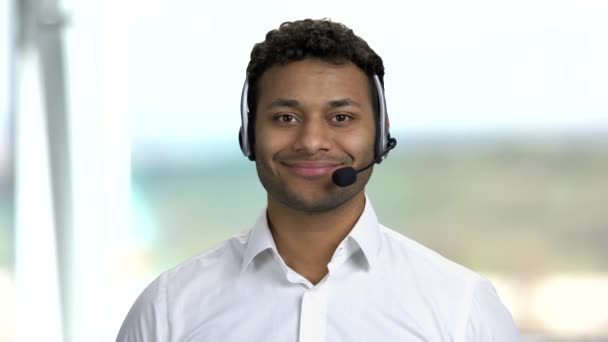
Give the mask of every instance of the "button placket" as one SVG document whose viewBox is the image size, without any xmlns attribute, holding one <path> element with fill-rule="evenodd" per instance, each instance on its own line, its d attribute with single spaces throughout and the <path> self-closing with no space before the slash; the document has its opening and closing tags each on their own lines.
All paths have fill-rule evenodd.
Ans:
<svg viewBox="0 0 608 342">
<path fill-rule="evenodd" d="M 326 335 L 326 321 L 328 294 L 328 284 L 324 281 L 316 286 L 308 290 L 303 294 L 301 308 L 299 334 L 299 342 L 320 342 L 325 341 Z"/>
</svg>

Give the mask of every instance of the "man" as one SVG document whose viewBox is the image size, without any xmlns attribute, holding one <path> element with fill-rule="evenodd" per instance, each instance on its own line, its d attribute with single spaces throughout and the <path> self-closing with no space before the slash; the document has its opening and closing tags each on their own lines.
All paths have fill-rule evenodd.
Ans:
<svg viewBox="0 0 608 342">
<path fill-rule="evenodd" d="M 247 79 L 243 92 L 240 143 L 244 154 L 255 161 L 259 178 L 267 193 L 267 208 L 249 232 L 236 236 L 164 273 L 141 294 L 128 314 L 118 335 L 117 341 L 257 341 L 272 342 L 301 341 L 519 341 L 518 335 L 510 315 L 487 280 L 379 224 L 371 204 L 364 191 L 372 172 L 370 165 L 381 160 L 396 144 L 389 135 L 383 92 L 384 67 L 381 59 L 364 41 L 343 25 L 326 20 L 304 20 L 285 23 L 267 34 L 265 41 L 255 45 L 247 71 Z"/>
</svg>

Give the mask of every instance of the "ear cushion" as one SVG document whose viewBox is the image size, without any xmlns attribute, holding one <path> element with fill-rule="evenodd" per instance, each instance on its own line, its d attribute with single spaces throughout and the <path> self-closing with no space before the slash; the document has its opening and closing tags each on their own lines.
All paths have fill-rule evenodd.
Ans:
<svg viewBox="0 0 608 342">
<path fill-rule="evenodd" d="M 255 159 L 255 155 L 253 149 L 253 144 L 251 132 L 252 130 L 248 127 L 250 126 L 249 124 L 247 128 L 249 132 L 250 130 L 249 137 L 249 141 L 244 144 L 248 144 L 247 145 L 250 152 L 249 155 L 245 155 L 247 156 L 249 160 L 254 161 Z M 240 150 L 244 152 L 245 154 L 246 148 L 243 144 L 242 128 L 241 128 L 238 133 L 238 138 Z"/>
<path fill-rule="evenodd" d="M 255 157 L 254 144 L 255 140 L 254 138 L 255 118 L 251 115 L 248 112 L 248 116 L 249 118 L 247 127 L 248 133 L 248 139 L 249 155 L 248 157 L 250 161 L 255 161 Z"/>
<path fill-rule="evenodd" d="M 370 78 L 370 82 L 373 86 L 372 97 L 373 101 L 376 105 L 375 112 L 376 133 L 375 146 L 375 159 L 377 159 L 390 149 L 390 135 L 386 125 L 388 121 L 386 109 L 386 101 L 382 83 L 377 75 L 372 75 Z"/>
<path fill-rule="evenodd" d="M 387 135 L 385 126 L 383 129 L 377 119 L 376 121 L 376 131 L 375 152 L 375 156 L 373 157 L 377 158 L 381 155 L 383 154 L 387 147 L 388 146 L 383 146 L 382 143 L 383 139 L 380 138 Z"/>
<path fill-rule="evenodd" d="M 241 129 L 239 129 L 239 145 L 241 148 L 241 152 L 250 160 L 255 160 L 255 156 L 253 152 L 253 125 L 249 124 L 249 122 L 252 118 L 249 112 L 248 101 L 247 97 L 249 90 L 249 83 L 246 78 L 243 85 L 243 89 L 241 92 Z"/>
</svg>

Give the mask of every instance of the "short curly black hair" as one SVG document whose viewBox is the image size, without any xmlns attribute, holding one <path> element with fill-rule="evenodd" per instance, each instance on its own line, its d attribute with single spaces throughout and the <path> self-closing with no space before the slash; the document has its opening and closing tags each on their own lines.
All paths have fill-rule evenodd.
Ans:
<svg viewBox="0 0 608 342">
<path fill-rule="evenodd" d="M 279 28 L 268 32 L 264 41 L 256 44 L 251 53 L 251 58 L 247 68 L 247 78 L 249 85 L 249 90 L 247 96 L 250 115 L 254 116 L 256 111 L 257 93 L 257 84 L 263 73 L 271 67 L 277 65 L 283 65 L 310 57 L 319 58 L 326 61 L 339 64 L 351 62 L 355 64 L 369 76 L 377 75 L 384 86 L 384 66 L 381 57 L 371 49 L 365 41 L 354 34 L 353 30 L 342 24 L 326 19 L 317 20 L 309 19 L 282 23 Z"/>
</svg>

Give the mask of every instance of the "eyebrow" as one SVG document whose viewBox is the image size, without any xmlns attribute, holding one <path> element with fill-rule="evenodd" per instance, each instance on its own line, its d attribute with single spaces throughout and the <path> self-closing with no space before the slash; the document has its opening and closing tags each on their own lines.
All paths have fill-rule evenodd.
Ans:
<svg viewBox="0 0 608 342">
<path fill-rule="evenodd" d="M 293 99 L 289 99 L 279 98 L 274 100 L 267 106 L 267 110 L 276 107 L 287 107 L 294 108 L 299 107 L 300 104 L 298 100 Z"/>
<path fill-rule="evenodd" d="M 342 107 L 349 106 L 361 107 L 361 106 L 358 102 L 354 101 L 349 98 L 343 98 L 345 99 L 340 99 L 329 101 L 329 106 L 332 108 Z"/>
<path fill-rule="evenodd" d="M 283 107 L 296 108 L 300 106 L 300 102 L 298 100 L 292 99 L 279 98 L 272 101 L 267 107 L 269 109 L 276 107 Z M 332 108 L 336 108 L 349 106 L 353 106 L 361 108 L 361 105 L 357 102 L 349 98 L 340 99 L 332 100 L 328 102 L 328 107 Z"/>
</svg>

